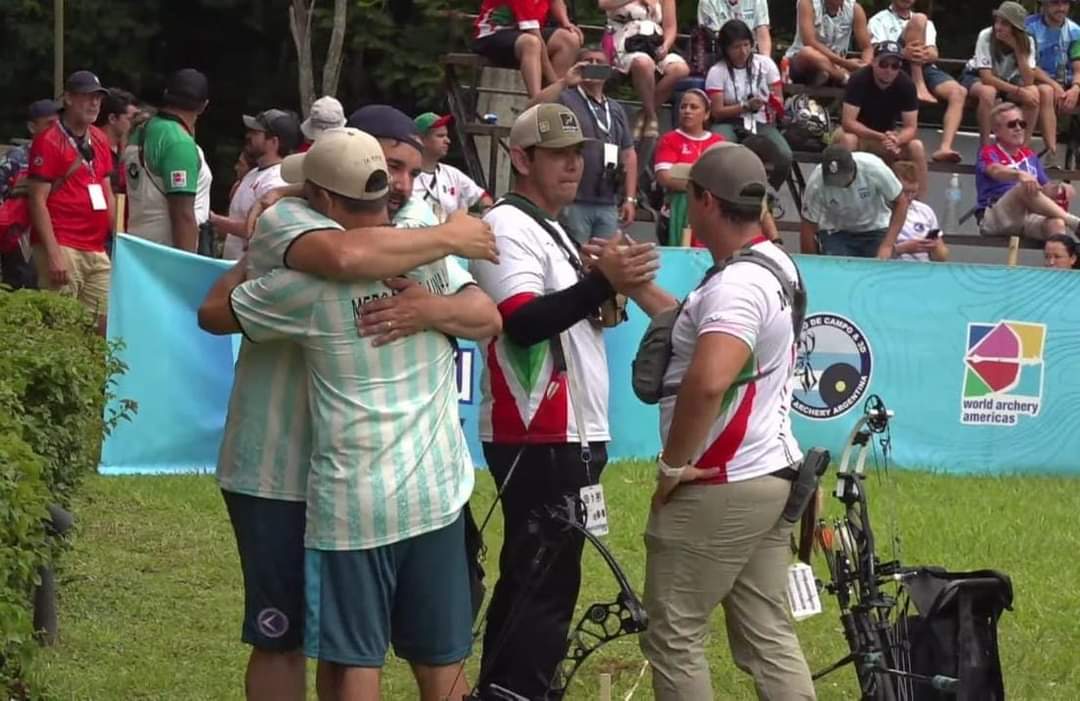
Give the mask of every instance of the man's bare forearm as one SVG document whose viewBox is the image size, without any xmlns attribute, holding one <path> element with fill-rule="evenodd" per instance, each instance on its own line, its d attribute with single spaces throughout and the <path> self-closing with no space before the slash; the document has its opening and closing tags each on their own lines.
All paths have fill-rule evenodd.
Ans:
<svg viewBox="0 0 1080 701">
<path fill-rule="evenodd" d="M 471 285 L 457 293 L 449 296 L 433 296 L 430 302 L 431 318 L 435 319 L 433 328 L 450 336 L 471 340 L 478 340 L 498 335 L 502 329 L 502 320 L 494 301 L 477 286 Z"/>
</svg>

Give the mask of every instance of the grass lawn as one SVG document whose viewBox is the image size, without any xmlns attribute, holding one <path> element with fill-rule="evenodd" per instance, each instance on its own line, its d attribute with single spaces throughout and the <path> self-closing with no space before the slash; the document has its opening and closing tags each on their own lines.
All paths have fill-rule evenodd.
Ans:
<svg viewBox="0 0 1080 701">
<path fill-rule="evenodd" d="M 146 699 L 225 700 L 242 699 L 242 671 L 247 652 L 239 641 L 241 606 L 240 574 L 233 539 L 220 495 L 212 478 L 204 476 L 91 478 L 77 507 L 78 535 L 61 573 L 61 644 L 39 655 L 36 673 L 61 699 L 102 701 Z M 900 541 L 900 557 L 907 564 L 940 564 L 956 570 L 992 567 L 1011 575 L 1015 591 L 1014 612 L 1006 612 L 998 628 L 1009 698 L 1037 701 L 1080 699 L 1080 667 L 1074 659 L 1080 648 L 1079 528 L 1080 479 L 955 477 L 893 470 L 886 479 L 870 479 L 871 508 L 883 558 L 892 556 L 893 533 Z M 641 538 L 652 484 L 651 465 L 625 463 L 609 467 L 604 476 L 612 529 L 607 542 L 637 587 L 643 581 L 644 549 Z M 635 640 L 624 639 L 604 647 L 580 669 L 567 698 L 596 699 L 600 671 L 614 675 L 614 698 L 623 699 L 637 678 L 643 662 Z M 812 669 L 819 669 L 846 653 L 833 599 L 825 599 L 826 613 L 798 624 L 799 634 Z M 752 685 L 730 662 L 720 613 L 714 621 L 709 656 L 717 699 L 755 699 Z M 600 558 L 587 549 L 582 602 L 611 601 L 617 589 Z M 384 699 L 414 699 L 415 688 L 404 664 L 392 659 L 383 680 Z M 857 699 L 850 667 L 818 682 L 820 699 Z M 482 514 L 494 495 L 489 478 L 481 472 L 473 507 Z M 496 517 L 486 537 L 490 550 L 488 569 L 496 568 L 501 525 Z M 652 698 L 647 674 L 632 698 Z"/>
</svg>

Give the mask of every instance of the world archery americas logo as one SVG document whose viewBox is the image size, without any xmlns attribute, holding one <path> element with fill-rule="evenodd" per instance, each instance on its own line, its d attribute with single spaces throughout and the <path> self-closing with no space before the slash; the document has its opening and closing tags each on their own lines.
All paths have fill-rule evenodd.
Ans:
<svg viewBox="0 0 1080 701">
<path fill-rule="evenodd" d="M 1046 324 L 1030 323 L 1004 320 L 996 323 L 969 323 L 967 330 L 967 351 L 965 357 L 965 377 L 962 396 L 961 423 L 970 425 L 1015 426 L 1020 415 L 1037 416 L 1041 405 L 1043 381 L 1043 357 L 1046 334 Z"/>
<path fill-rule="evenodd" d="M 851 320 L 832 313 L 819 313 L 806 317 L 799 341 L 795 375 L 796 387 L 792 399 L 792 409 L 809 419 L 824 420 L 842 416 L 860 401 L 870 384 L 873 360 L 871 347 L 861 329 Z"/>
</svg>

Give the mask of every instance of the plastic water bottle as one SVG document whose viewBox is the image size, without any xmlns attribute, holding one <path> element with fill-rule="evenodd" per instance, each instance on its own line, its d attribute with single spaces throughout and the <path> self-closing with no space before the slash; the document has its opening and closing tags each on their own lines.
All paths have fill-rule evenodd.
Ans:
<svg viewBox="0 0 1080 701">
<path fill-rule="evenodd" d="M 962 195 L 962 190 L 960 185 L 958 172 L 951 175 L 948 187 L 946 191 L 946 208 L 944 220 L 944 227 L 947 231 L 952 232 L 956 231 L 959 227 L 959 220 Z"/>
</svg>

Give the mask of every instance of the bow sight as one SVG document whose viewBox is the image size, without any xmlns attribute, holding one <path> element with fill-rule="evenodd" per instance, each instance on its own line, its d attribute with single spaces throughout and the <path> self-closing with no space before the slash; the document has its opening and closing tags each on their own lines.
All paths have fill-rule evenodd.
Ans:
<svg viewBox="0 0 1080 701">
<path fill-rule="evenodd" d="M 889 422 L 893 414 L 875 394 L 864 405 L 864 413 L 851 431 L 839 465 L 834 495 L 844 506 L 844 515 L 830 527 L 822 520 L 818 522 L 817 540 L 828 565 L 830 581 L 821 585 L 839 604 L 841 625 L 851 653 L 813 676 L 816 680 L 851 662 L 855 667 L 862 701 L 904 701 L 928 699 L 995 700 L 1004 698 L 996 635 L 996 622 L 1002 611 L 1011 606 L 1012 590 L 1007 576 L 990 570 L 954 574 L 937 567 L 906 567 L 896 560 L 882 562 L 876 554 L 865 483 L 865 462 L 877 434 L 887 464 L 891 445 Z"/>
</svg>

